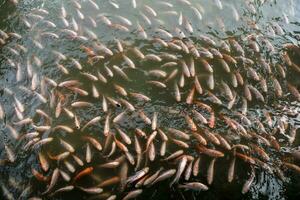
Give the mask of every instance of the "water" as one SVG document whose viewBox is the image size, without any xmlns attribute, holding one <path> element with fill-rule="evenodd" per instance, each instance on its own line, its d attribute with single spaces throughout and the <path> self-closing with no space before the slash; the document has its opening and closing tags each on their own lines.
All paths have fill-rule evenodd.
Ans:
<svg viewBox="0 0 300 200">
<path fill-rule="evenodd" d="M 194 14 L 189 6 L 181 1 L 174 1 L 172 9 L 158 1 L 138 1 L 137 8 L 133 8 L 130 1 L 115 1 L 120 8 L 116 8 L 107 1 L 98 1 L 101 10 L 96 9 L 87 1 L 80 1 L 82 6 L 80 12 L 86 16 L 82 21 L 72 1 L 21 1 L 16 8 L 8 2 L 1 3 L 0 29 L 6 32 L 15 32 L 21 35 L 21 39 L 11 38 L 1 47 L 0 68 L 1 98 L 0 102 L 5 111 L 5 118 L 1 121 L 1 160 L 5 160 L 7 156 L 4 149 L 4 144 L 9 145 L 17 155 L 15 163 L 3 162 L 0 169 L 3 198 L 8 199 L 8 192 L 16 198 L 26 199 L 33 196 L 39 196 L 46 188 L 46 184 L 36 180 L 32 175 L 31 168 L 41 170 L 37 156 L 40 151 L 45 154 L 56 155 L 64 151 L 58 139 L 62 138 L 70 143 L 76 150 L 76 154 L 84 160 L 87 142 L 82 139 L 87 135 L 94 137 L 104 145 L 105 139 L 102 132 L 106 115 L 102 108 L 102 98 L 83 97 L 65 88 L 54 89 L 50 85 L 42 86 L 42 77 L 48 77 L 59 83 L 63 81 L 76 79 L 81 81 L 80 88 L 92 93 L 92 85 L 96 86 L 101 95 L 109 96 L 116 99 L 123 98 L 132 102 L 137 110 L 143 110 L 151 119 L 154 112 L 158 112 L 158 123 L 161 128 L 173 127 L 182 130 L 188 129 L 182 114 L 189 113 L 195 109 L 202 113 L 206 118 L 210 118 L 210 113 L 193 105 L 186 105 L 185 100 L 191 89 L 193 82 L 186 78 L 185 86 L 181 88 L 182 102 L 178 104 L 174 98 L 174 87 L 170 80 L 165 89 L 159 88 L 146 82 L 156 78 L 148 75 L 150 69 L 161 69 L 158 62 L 150 61 L 142 61 L 131 49 L 136 46 L 145 54 L 155 54 L 160 56 L 162 52 L 171 53 L 188 63 L 191 55 L 166 48 L 157 42 L 152 42 L 151 38 L 159 37 L 170 41 L 158 28 L 169 32 L 178 38 L 181 36 L 173 29 L 180 26 L 189 42 L 199 46 L 207 46 L 199 40 L 199 36 L 204 35 L 210 36 L 218 43 L 229 38 L 234 38 L 246 48 L 248 34 L 260 35 L 269 40 L 276 50 L 271 54 L 266 47 L 260 43 L 261 52 L 256 54 L 248 49 L 245 56 L 255 60 L 260 56 L 272 63 L 281 62 L 280 55 L 284 43 L 299 44 L 299 1 L 255 1 L 251 3 L 237 0 L 224 1 L 220 10 L 214 1 L 190 1 L 202 14 L 202 21 Z M 175 186 L 168 188 L 169 181 L 157 184 L 150 188 L 143 188 L 143 194 L 138 198 L 162 199 L 296 199 L 300 196 L 298 190 L 300 181 L 298 173 L 285 169 L 286 181 L 284 182 L 275 175 L 256 167 L 254 183 L 247 194 L 242 195 L 241 191 L 244 183 L 250 175 L 250 165 L 237 158 L 235 178 L 231 183 L 227 183 L 227 170 L 233 153 L 226 152 L 225 157 L 216 161 L 214 180 L 207 192 L 197 192 L 181 190 Z M 237 120 L 236 111 L 241 111 L 243 91 L 242 87 L 233 88 L 230 74 L 225 74 L 220 64 L 213 60 L 215 88 L 212 92 L 225 103 L 221 107 L 212 102 L 208 94 L 196 95 L 195 99 L 211 105 L 217 116 L 217 124 L 213 131 L 225 137 L 234 144 L 245 144 L 257 142 L 271 157 L 270 166 L 275 168 L 279 160 L 297 163 L 288 153 L 275 151 L 257 138 L 250 140 L 237 136 L 218 116 L 220 113 Z M 299 87 L 298 74 L 287 68 L 287 79 L 281 78 L 276 70 L 274 74 L 284 89 L 283 97 L 279 99 L 274 95 L 275 91 L 270 75 L 257 65 L 253 69 L 266 77 L 269 90 L 264 94 L 265 104 L 255 100 L 249 102 L 247 116 L 252 121 L 259 120 L 265 124 L 263 110 L 272 113 L 274 124 L 266 130 L 271 133 L 278 120 L 285 116 L 289 124 L 297 128 L 299 120 L 296 115 L 290 115 L 287 111 L 283 111 L 282 106 L 298 111 L 300 105 L 286 90 L 287 82 Z M 70 134 L 63 131 L 48 131 L 40 134 L 40 138 L 54 137 L 54 142 L 41 148 L 25 151 L 23 146 L 31 140 L 16 140 L 12 137 L 6 125 L 13 125 L 21 135 L 35 130 L 31 125 L 21 126 L 14 126 L 13 122 L 20 121 L 15 113 L 13 95 L 9 95 L 8 89 L 13 92 L 14 96 L 25 105 L 24 118 L 31 117 L 36 125 L 50 124 L 54 127 L 61 124 L 71 126 L 75 131 Z M 81 126 L 96 116 L 101 116 L 101 121 L 84 131 L 77 130 L 74 125 L 74 119 L 70 119 L 63 111 L 59 118 L 55 118 L 55 105 L 51 108 L 50 101 L 51 91 L 59 91 L 65 98 L 63 106 L 73 111 L 80 118 Z M 70 60 L 58 60 L 67 69 L 69 74 L 65 74 L 57 66 L 57 56 L 51 50 L 59 51 L 68 57 L 76 58 L 84 68 L 84 72 L 95 74 L 99 71 L 106 76 L 108 84 L 92 81 L 83 76 Z M 116 125 L 126 132 L 133 141 L 135 128 L 140 128 L 148 134 L 152 133 L 151 126 L 146 125 L 138 116 L 136 112 L 127 112 L 125 119 Z M 114 56 L 107 56 L 92 66 L 82 46 L 92 47 L 97 41 L 113 51 Z M 106 187 L 103 196 L 91 195 L 77 190 L 43 198 L 60 199 L 76 198 L 81 199 L 105 198 L 106 193 L 119 194 L 119 185 Z M 112 170 L 96 169 L 91 177 L 85 177 L 79 181 L 80 185 L 86 187 L 94 186 L 111 177 L 119 174 L 119 168 Z M 71 22 L 73 17 L 79 24 L 78 34 L 87 37 L 87 41 L 74 38 L 62 30 L 64 26 L 60 16 L 62 3 L 66 9 L 70 28 L 75 29 Z M 129 19 L 134 25 L 127 25 L 130 31 L 118 30 L 104 24 L 98 17 L 97 27 L 93 27 L 93 23 L 88 16 L 95 17 L 103 14 L 115 23 L 126 24 L 117 15 L 123 16 Z M 29 59 L 38 78 L 38 85 L 36 91 L 48 97 L 48 103 L 43 103 L 34 93 L 23 88 L 32 88 L 32 79 L 27 76 L 28 72 L 26 68 Z M 71 159 L 67 160 L 77 167 L 75 174 L 69 173 L 70 177 L 89 166 L 96 166 L 106 161 L 116 159 L 122 152 L 117 153 L 110 159 L 106 159 L 92 147 L 93 160 L 82 167 L 78 167 Z M 151 102 L 143 103 L 130 97 L 124 97 L 116 92 L 112 83 L 120 85 L 128 92 L 139 92 L 151 98 Z M 166 169 L 176 168 L 178 164 L 162 162 L 158 154 L 161 140 L 156 138 L 155 142 L 157 150 L 156 161 L 149 164 L 151 174 L 162 166 Z M 225 81 L 237 94 L 237 102 L 232 109 L 226 109 L 228 101 L 221 86 L 221 80 Z M 200 175 L 192 177 L 190 181 L 199 181 L 206 184 L 208 164 L 212 158 L 202 155 Z M 121 54 L 117 49 L 115 38 L 123 42 L 125 53 L 135 64 L 136 69 L 130 69 Z M 204 89 L 208 90 L 207 81 L 210 73 L 196 65 L 199 80 Z M 91 102 L 94 106 L 81 109 L 73 109 L 70 104 L 78 100 Z M 193 28 L 192 33 L 177 23 L 180 13 L 190 22 Z M 279 134 L 275 136 L 283 147 L 291 148 L 299 145 L 299 138 L 290 146 L 284 136 Z M 116 64 L 125 71 L 131 81 L 126 81 L 111 68 Z M 192 140 L 187 143 L 191 146 L 184 152 L 195 157 L 199 156 L 194 147 L 198 141 Z M 16 63 L 20 63 L 22 78 L 16 82 L 17 69 L 9 64 L 8 58 Z M 19 51 L 21 55 L 15 55 L 7 47 L 15 48 L 18 43 L 27 48 L 27 52 Z M 110 105 L 111 120 L 125 109 Z M 250 80 L 245 70 L 240 66 L 236 66 L 246 80 L 260 89 L 259 84 Z M 50 14 L 39 14 L 45 18 L 42 20 L 32 14 L 36 8 L 43 8 Z M 37 108 L 42 109 L 52 118 L 51 123 L 36 113 Z M 66 167 L 60 162 L 50 161 L 50 168 L 53 169 L 58 166 L 68 173 Z M 167 150 L 167 156 L 180 148 L 170 141 Z M 155 10 L 158 16 L 153 18 L 144 5 L 149 5 Z M 40 35 L 46 32 L 52 32 L 60 35 L 58 39 Z M 141 36 L 141 30 L 136 29 L 137 23 L 141 25 L 147 34 L 147 39 Z M 113 71 L 114 77 L 108 76 L 104 66 L 108 66 Z M 254 132 L 259 131 L 256 123 L 246 129 Z M 60 179 L 56 189 L 69 184 Z M 150 25 L 140 12 L 146 13 L 151 21 Z M 34 62 L 36 56 L 43 62 L 41 66 Z M 32 27 L 25 27 L 24 18 L 30 23 Z M 49 20 L 57 26 L 46 24 L 43 20 Z M 170 67 L 164 70 L 169 74 L 174 70 Z M 134 173 L 133 167 L 129 167 L 128 175 Z M 131 152 L 135 151 L 133 145 L 128 145 Z M 51 177 L 51 170 L 43 174 Z M 132 191 L 133 187 L 128 187 L 125 192 Z M 173 80 L 180 80 L 180 73 Z M 43 47 L 39 48 L 35 41 L 39 42 Z M 294 62 L 299 63 L 299 59 L 293 58 Z M 147 142 L 143 139 L 139 139 L 142 144 Z M 93 39 L 93 32 L 99 38 Z M 285 131 L 290 132 L 291 126 Z M 210 143 L 209 148 L 215 147 Z M 234 12 L 238 12 L 238 17 Z"/>
</svg>

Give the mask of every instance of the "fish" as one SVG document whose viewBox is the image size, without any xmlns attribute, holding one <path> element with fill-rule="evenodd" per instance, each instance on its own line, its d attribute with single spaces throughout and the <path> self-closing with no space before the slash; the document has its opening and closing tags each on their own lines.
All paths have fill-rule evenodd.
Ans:
<svg viewBox="0 0 300 200">
<path fill-rule="evenodd" d="M 162 170 L 164 169 L 162 168 L 161 168 L 158 170 L 152 175 L 146 178 L 146 179 L 143 183 L 144 186 L 152 185 L 151 184 L 155 179 L 157 179 L 157 178 Z"/>
<path fill-rule="evenodd" d="M 153 131 L 149 137 L 148 138 L 146 144 L 146 150 L 144 151 L 147 151 L 150 145 L 154 140 L 157 134 L 157 131 Z"/>
<path fill-rule="evenodd" d="M 187 182 L 190 178 L 192 173 L 193 161 L 194 160 L 190 161 L 190 162 L 186 169 L 184 178 Z"/>
<path fill-rule="evenodd" d="M 236 159 L 235 154 L 231 161 L 229 166 L 228 173 L 228 178 L 227 178 L 229 183 L 231 183 L 233 181 L 235 173 L 235 165 Z"/>
<path fill-rule="evenodd" d="M 39 181 L 43 182 L 47 182 L 48 181 L 50 177 L 43 176 L 43 175 L 33 168 L 31 170 L 32 175 Z"/>
<path fill-rule="evenodd" d="M 67 150 L 72 153 L 76 151 L 75 150 L 72 145 L 71 145 L 67 142 L 62 139 L 60 139 L 60 142 L 63 147 Z"/>
<path fill-rule="evenodd" d="M 174 86 L 175 98 L 177 102 L 180 102 L 181 100 L 181 94 L 177 83 L 175 83 Z"/>
<path fill-rule="evenodd" d="M 138 128 L 136 128 L 135 131 L 136 135 L 140 136 L 141 137 L 147 138 L 147 136 L 145 132 Z"/>
<path fill-rule="evenodd" d="M 193 176 L 197 176 L 199 173 L 200 159 L 200 157 L 198 157 L 193 164 L 192 172 Z"/>
<path fill-rule="evenodd" d="M 74 131 L 72 128 L 65 125 L 58 125 L 54 127 L 53 130 L 58 130 L 56 129 L 62 130 L 68 133 L 73 133 Z"/>
<path fill-rule="evenodd" d="M 214 167 L 216 159 L 217 158 L 213 158 L 210 163 L 208 168 L 207 175 L 207 182 L 210 186 L 212 184 L 214 176 Z"/>
<path fill-rule="evenodd" d="M 125 55 L 123 55 L 123 58 L 125 62 L 126 62 L 129 67 L 135 69 L 136 68 L 134 63 L 130 58 Z"/>
<path fill-rule="evenodd" d="M 114 177 L 108 179 L 101 182 L 101 183 L 97 186 L 101 188 L 104 187 L 115 184 L 119 182 L 120 182 L 120 178 L 118 176 L 114 176 Z"/>
<path fill-rule="evenodd" d="M 117 123 L 122 120 L 127 113 L 126 109 L 125 111 L 124 111 L 120 113 L 116 116 L 114 118 L 112 121 L 114 122 L 112 123 Z"/>
<path fill-rule="evenodd" d="M 159 70 L 151 70 L 148 72 L 150 76 L 152 76 L 160 78 L 164 78 L 168 75 L 167 74 L 165 71 Z"/>
<path fill-rule="evenodd" d="M 190 91 L 186 99 L 186 103 L 188 104 L 192 104 L 193 101 L 196 88 L 197 87 L 193 87 Z"/>
<path fill-rule="evenodd" d="M 166 152 L 166 148 L 167 142 L 165 141 L 164 140 L 161 144 L 160 152 L 160 156 L 165 156 Z"/>
<path fill-rule="evenodd" d="M 283 165 L 287 167 L 289 169 L 291 169 L 297 172 L 298 174 L 300 171 L 300 167 L 294 164 L 286 162 L 284 162 Z"/>
<path fill-rule="evenodd" d="M 202 58 L 201 57 L 199 61 L 206 71 L 210 73 L 213 73 L 214 71 L 210 64 L 204 59 Z"/>
<path fill-rule="evenodd" d="M 124 131 L 119 128 L 115 127 L 117 131 L 125 143 L 129 145 L 132 143 L 130 138 Z"/>
<path fill-rule="evenodd" d="M 60 172 L 59 174 L 59 170 L 57 167 L 52 173 L 51 180 L 49 185 L 46 191 L 45 191 L 41 194 L 46 194 L 50 192 L 54 187 L 57 183 L 59 176 Z"/>
<path fill-rule="evenodd" d="M 188 149 L 189 147 L 189 145 L 185 142 L 180 140 L 174 139 L 172 139 L 172 142 L 180 147 L 184 149 Z"/>
<path fill-rule="evenodd" d="M 92 187 L 88 188 L 77 186 L 75 187 L 79 189 L 80 189 L 80 190 L 85 192 L 89 194 L 98 194 L 103 192 L 103 189 L 99 187 Z"/>
<path fill-rule="evenodd" d="M 125 80 L 130 81 L 129 77 L 127 75 L 121 68 L 116 65 L 113 65 L 113 69 Z"/>
<path fill-rule="evenodd" d="M 41 167 L 43 170 L 43 171 L 47 172 L 49 169 L 49 163 L 45 157 L 44 154 L 43 155 L 40 151 L 38 155 L 39 155 L 39 160 Z"/>
<path fill-rule="evenodd" d="M 150 98 L 143 94 L 131 92 L 130 95 L 137 99 L 138 100 L 145 101 L 148 102 L 146 101 L 151 101 L 151 98 Z"/>
<path fill-rule="evenodd" d="M 153 142 L 149 145 L 148 152 L 148 156 L 149 160 L 153 162 L 154 161 L 156 156 L 155 147 L 153 143 Z"/>
<path fill-rule="evenodd" d="M 141 171 L 135 172 L 136 173 L 132 176 L 127 178 L 126 183 L 131 183 L 136 181 L 146 175 L 149 171 L 149 167 L 146 167 L 140 170 Z"/>
<path fill-rule="evenodd" d="M 189 182 L 178 186 L 178 188 L 187 189 L 197 191 L 205 191 L 209 189 L 208 186 L 205 185 L 205 184 L 198 182 Z"/>
<path fill-rule="evenodd" d="M 244 194 L 248 192 L 254 180 L 255 176 L 255 175 L 253 168 L 251 174 L 249 178 L 244 184 L 242 190 L 242 194 Z"/>
<path fill-rule="evenodd" d="M 74 173 L 76 170 L 74 166 L 75 165 L 73 165 L 69 162 L 68 161 L 64 161 L 64 164 L 69 171 L 69 172 Z"/>
<path fill-rule="evenodd" d="M 147 61 L 157 62 L 161 62 L 162 60 L 158 55 L 152 54 L 148 54 L 144 56 L 144 60 Z"/>
<path fill-rule="evenodd" d="M 76 101 L 78 102 L 74 102 L 70 105 L 75 108 L 87 107 L 91 107 L 92 105 L 92 103 L 83 101 Z"/>
<path fill-rule="evenodd" d="M 130 191 L 127 195 L 122 198 L 122 200 L 134 199 L 135 198 L 140 195 L 143 191 L 142 189 L 138 189 L 136 190 Z"/>
<path fill-rule="evenodd" d="M 189 130 L 196 131 L 197 131 L 197 126 L 191 117 L 187 114 L 184 116 L 189 128 L 191 129 Z"/>
<path fill-rule="evenodd" d="M 202 21 L 203 17 L 200 11 L 199 12 L 199 8 L 198 10 L 195 6 L 190 6 L 191 10 L 193 10 L 194 14 L 195 14 L 199 21 Z"/>
<path fill-rule="evenodd" d="M 101 120 L 101 116 L 96 116 L 98 117 L 95 117 L 86 123 L 81 129 L 82 131 L 87 128 L 87 127 L 100 121 Z"/>
<path fill-rule="evenodd" d="M 138 112 L 140 118 L 143 119 L 144 122 L 149 125 L 153 123 L 152 122 L 151 119 L 147 117 L 145 113 L 141 110 Z"/>
<path fill-rule="evenodd" d="M 66 159 L 70 154 L 70 152 L 66 151 L 64 152 L 53 156 L 48 153 L 48 156 L 50 159 L 60 161 Z"/>
<path fill-rule="evenodd" d="M 86 140 L 94 146 L 98 151 L 102 151 L 103 148 L 102 147 L 101 143 L 96 139 L 90 136 L 83 136 L 83 139 Z"/>
<path fill-rule="evenodd" d="M 132 51 L 135 55 L 136 56 L 141 59 L 144 59 L 145 57 L 145 55 L 136 47 L 135 46 L 132 50 Z"/>
<path fill-rule="evenodd" d="M 11 148 L 12 147 L 10 147 L 6 144 L 4 144 L 5 151 L 7 155 L 8 159 L 11 163 L 14 163 L 16 159 L 16 156 L 14 152 Z"/>
<path fill-rule="evenodd" d="M 199 144 L 198 146 L 197 144 L 197 147 L 200 152 L 212 157 L 218 158 L 219 157 L 224 157 L 224 153 L 220 151 L 212 149 L 207 148 Z"/>
<path fill-rule="evenodd" d="M 84 169 L 83 170 L 76 174 L 76 177 L 75 175 L 72 181 L 72 183 L 74 183 L 83 177 L 88 175 L 92 173 L 94 169 L 93 167 L 88 167 Z"/>
<path fill-rule="evenodd" d="M 96 167 L 103 168 L 115 168 L 119 166 L 120 164 L 121 163 L 117 161 L 113 161 L 111 162 L 107 162 L 109 163 L 102 164 Z"/>
<path fill-rule="evenodd" d="M 240 153 L 236 153 L 236 156 L 246 162 L 251 164 L 255 164 L 256 162 L 253 158 Z"/>
<path fill-rule="evenodd" d="M 166 158 L 163 160 L 166 161 L 171 160 L 180 156 L 183 155 L 184 151 L 183 150 L 179 150 L 175 152 L 170 155 Z"/>
<path fill-rule="evenodd" d="M 114 87 L 118 94 L 119 93 L 120 95 L 127 96 L 127 92 L 124 87 L 120 86 L 121 85 L 114 84 Z"/>
<path fill-rule="evenodd" d="M 182 174 L 186 166 L 187 162 L 187 157 L 184 155 L 183 155 L 178 164 L 178 165 L 175 177 L 174 177 L 173 181 L 170 182 L 170 186 L 171 186 L 175 183 L 178 182 L 178 181 Z"/>
<path fill-rule="evenodd" d="M 161 173 L 151 184 L 152 185 L 153 185 L 158 182 L 165 180 L 171 177 L 176 173 L 176 169 L 170 169 L 168 170 L 167 170 Z"/>
<path fill-rule="evenodd" d="M 288 84 L 287 86 L 292 95 L 299 101 L 300 99 L 300 94 L 298 89 L 293 85 L 292 84 Z"/>
<path fill-rule="evenodd" d="M 160 88 L 167 88 L 167 86 L 163 83 L 159 81 L 155 81 L 151 80 L 153 81 L 147 81 L 147 83 L 157 87 Z"/>
<path fill-rule="evenodd" d="M 89 143 L 87 143 L 86 148 L 86 153 L 85 158 L 86 156 L 86 162 L 89 163 L 90 163 L 92 159 L 92 155 L 91 150 Z"/>
<path fill-rule="evenodd" d="M 168 128 L 168 132 L 177 137 L 182 139 L 189 140 L 190 138 L 190 136 L 186 133 L 177 129 L 173 128 Z"/>
<path fill-rule="evenodd" d="M 84 164 L 82 160 L 77 156 L 76 155 L 72 155 L 72 156 L 75 161 L 79 166 L 83 166 Z"/>
<path fill-rule="evenodd" d="M 71 176 L 70 178 L 69 174 L 62 170 L 59 170 L 61 176 L 64 180 L 64 181 L 68 182 L 71 180 Z"/>
<path fill-rule="evenodd" d="M 6 128 L 9 129 L 10 135 L 13 137 L 11 138 L 18 139 L 20 137 L 18 132 L 14 127 L 9 124 L 6 124 Z"/>
<path fill-rule="evenodd" d="M 62 188 L 58 189 L 49 195 L 52 196 L 53 196 L 57 194 L 58 193 L 62 192 L 66 192 L 70 191 L 74 189 L 74 186 L 70 185 L 71 186 L 66 186 Z"/>
<path fill-rule="evenodd" d="M 154 111 L 153 116 L 151 123 L 151 126 L 152 130 L 156 130 L 157 128 L 158 114 L 159 113 L 155 112 Z"/>
<path fill-rule="evenodd" d="M 52 142 L 54 138 L 52 137 L 47 137 L 49 138 L 45 138 L 38 141 L 32 146 L 32 149 L 35 149 L 42 146 L 46 144 L 48 144 Z"/>
</svg>

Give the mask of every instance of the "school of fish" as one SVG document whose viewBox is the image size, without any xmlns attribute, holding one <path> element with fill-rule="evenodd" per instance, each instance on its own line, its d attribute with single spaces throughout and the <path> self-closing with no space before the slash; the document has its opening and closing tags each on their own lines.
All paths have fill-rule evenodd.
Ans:
<svg viewBox="0 0 300 200">
<path fill-rule="evenodd" d="M 0 118 L 2 139 L 0 159 L 1 190 L 5 199 L 50 199 L 68 193 L 79 192 L 90 199 L 133 199 L 142 195 L 145 190 L 163 183 L 180 190 L 205 191 L 213 184 L 217 165 L 222 162 L 228 183 L 234 182 L 238 174 L 237 165 L 245 166 L 246 176 L 240 192 L 246 194 L 254 183 L 258 171 L 263 171 L 285 182 L 287 172 L 300 173 L 300 149 L 295 148 L 294 143 L 297 139 L 297 125 L 293 120 L 299 112 L 288 105 L 281 104 L 282 100 L 300 103 L 299 81 L 300 67 L 300 47 L 294 43 L 274 44 L 270 38 L 285 36 L 285 31 L 279 23 L 273 21 L 263 30 L 233 5 L 220 0 L 210 1 L 209 5 L 190 0 L 159 1 L 119 0 L 71 0 L 56 3 L 56 9 L 46 9 L 43 5 L 26 11 L 24 15 L 14 15 L 23 31 L 0 30 L 0 45 L 2 62 L 8 68 L 12 78 L 6 81 L 7 85 L 1 85 Z M 221 12 L 229 10 L 233 21 L 247 23 L 252 34 L 240 35 L 232 34 L 222 38 L 207 34 L 198 27 L 201 23 L 208 27 L 212 24 L 205 21 L 206 6 L 214 6 Z M 248 14 L 255 15 L 259 6 L 268 2 L 247 0 L 242 3 Z M 6 173 L 11 169 L 21 171 L 27 184 L 19 184 L 12 173 Z M 226 34 L 226 27 L 222 17 L 211 20 Z M 282 13 L 282 23 L 289 23 L 289 13 Z M 10 0 L 17 9 L 21 2 Z M 99 30 L 105 30 L 106 35 L 99 35 Z M 62 48 L 67 43 L 70 48 Z M 21 162 L 24 169 L 18 167 Z M 109 8 L 115 11 L 108 13 Z"/>
</svg>

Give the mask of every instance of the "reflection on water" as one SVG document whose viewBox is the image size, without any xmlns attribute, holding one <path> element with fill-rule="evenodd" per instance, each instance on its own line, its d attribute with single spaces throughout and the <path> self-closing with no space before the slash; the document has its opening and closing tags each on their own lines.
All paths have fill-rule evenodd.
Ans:
<svg viewBox="0 0 300 200">
<path fill-rule="evenodd" d="M 56 199 L 76 198 L 81 199 L 136 198 L 159 199 L 295 199 L 299 196 L 299 152 L 296 148 L 300 144 L 297 136 L 299 101 L 299 35 L 300 3 L 296 0 L 283 1 L 195 0 L 156 1 L 114 0 L 104 1 L 94 0 L 72 1 L 21 1 L 15 5 L 10 1 L 0 3 L 0 44 L 1 50 L 0 63 L 0 105 L 1 191 L 4 199 L 26 199 L 30 197 Z M 195 182 L 205 184 L 196 188 L 187 184 Z M 180 153 L 173 158 L 164 160 L 175 152 Z M 170 186 L 176 175 L 179 181 Z M 164 181 L 163 176 L 173 171 Z"/>
</svg>

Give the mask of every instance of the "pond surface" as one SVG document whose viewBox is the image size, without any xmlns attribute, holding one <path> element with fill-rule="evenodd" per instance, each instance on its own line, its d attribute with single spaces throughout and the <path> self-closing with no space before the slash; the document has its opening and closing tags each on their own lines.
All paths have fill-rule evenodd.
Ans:
<svg viewBox="0 0 300 200">
<path fill-rule="evenodd" d="M 224 1 L 218 0 L 73 0 L 55 1 L 27 0 L 16 2 L 8 0 L 0 2 L 0 165 L 1 199 L 126 199 L 130 197 L 140 199 L 300 199 L 299 127 L 300 49 L 300 0 L 228 0 Z M 190 187 L 190 183 L 202 183 L 201 188 Z M 159 181 L 160 176 L 172 172 L 171 176 Z M 173 158 L 166 158 L 177 153 Z M 231 168 L 232 176 L 228 178 Z"/>
</svg>

